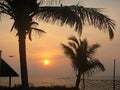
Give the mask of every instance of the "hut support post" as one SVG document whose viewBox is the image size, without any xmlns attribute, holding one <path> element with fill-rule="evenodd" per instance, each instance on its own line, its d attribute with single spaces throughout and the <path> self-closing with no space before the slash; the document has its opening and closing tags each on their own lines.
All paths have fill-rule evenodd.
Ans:
<svg viewBox="0 0 120 90">
<path fill-rule="evenodd" d="M 9 76 L 9 88 L 11 88 L 11 76 Z"/>
</svg>

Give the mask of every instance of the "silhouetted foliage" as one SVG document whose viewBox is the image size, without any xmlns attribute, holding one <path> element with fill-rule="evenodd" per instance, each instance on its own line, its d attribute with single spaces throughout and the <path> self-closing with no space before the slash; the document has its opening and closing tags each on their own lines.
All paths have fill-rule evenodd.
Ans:
<svg viewBox="0 0 120 90">
<path fill-rule="evenodd" d="M 97 49 L 98 48 L 101 46 L 98 44 L 94 44 L 90 46 L 88 46 L 88 42 L 87 39 L 84 39 L 83 41 L 79 38 L 78 40 L 75 36 L 71 36 L 68 40 L 69 40 L 68 45 L 62 44 L 63 49 L 65 54 L 66 55 L 71 59 L 72 65 L 72 66 L 76 72 L 77 76 L 76 83 L 76 88 L 79 89 L 79 85 L 81 77 L 83 74 L 87 74 L 88 76 L 93 74 L 96 70 L 99 70 L 104 71 L 105 69 L 102 63 L 94 56 Z"/>
<path fill-rule="evenodd" d="M 75 5 L 71 6 L 67 6 L 59 5 L 60 3 L 61 5 L 60 0 L 0 0 L 0 17 L 4 14 L 5 14 L 11 17 L 11 18 L 14 22 L 12 26 L 11 31 L 15 28 L 16 31 L 17 29 L 17 34 L 19 41 L 19 47 L 20 59 L 21 73 L 22 83 L 23 87 L 28 87 L 28 77 L 27 73 L 26 54 L 26 37 L 28 34 L 29 39 L 32 40 L 31 35 L 33 30 L 38 32 L 39 33 L 45 33 L 44 31 L 35 27 L 32 27 L 38 25 L 38 23 L 34 21 L 34 19 L 32 18 L 36 17 L 40 20 L 43 20 L 50 23 L 55 23 L 60 21 L 61 26 L 65 25 L 63 24 L 67 24 L 71 27 L 75 27 L 75 31 L 76 31 L 80 34 L 82 34 L 82 28 L 83 26 L 86 22 L 93 26 L 98 27 L 101 31 L 101 29 L 108 32 L 111 40 L 114 36 L 113 31 L 115 28 L 115 26 L 114 21 L 107 17 L 106 15 L 102 14 L 100 9 L 92 8 L 88 8 L 81 6 Z M 54 4 L 58 3 L 56 4 L 60 6 L 49 6 L 48 4 L 52 5 L 56 5 Z M 44 6 L 45 4 L 43 3 L 47 3 L 47 5 L 48 6 Z"/>
<path fill-rule="evenodd" d="M 70 87 L 60 86 L 53 86 L 49 87 L 48 85 L 48 87 L 42 86 L 38 87 L 31 87 L 27 89 L 24 90 L 74 90 L 76 89 L 74 87 Z M 0 90 L 23 90 L 21 87 L 15 87 L 9 88 L 2 86 L 0 86 Z"/>
<path fill-rule="evenodd" d="M 112 39 L 114 36 L 113 30 L 115 29 L 115 25 L 114 21 L 109 18 L 105 15 L 101 13 L 101 9 L 95 8 L 86 8 L 82 6 L 76 6 L 72 5 L 74 6 L 64 6 L 60 7 L 58 6 L 54 7 L 46 6 L 48 7 L 44 6 L 46 7 L 40 7 L 39 10 L 40 11 L 37 16 L 39 16 L 37 17 L 47 22 L 56 23 L 57 20 L 60 20 L 60 24 L 62 27 L 65 23 L 66 24 L 70 25 L 70 27 L 75 27 L 75 31 L 76 31 L 80 34 L 82 34 L 82 28 L 84 24 L 89 23 L 87 24 L 92 25 L 99 28 L 100 30 L 102 29 L 109 32 L 110 39 Z"/>
</svg>

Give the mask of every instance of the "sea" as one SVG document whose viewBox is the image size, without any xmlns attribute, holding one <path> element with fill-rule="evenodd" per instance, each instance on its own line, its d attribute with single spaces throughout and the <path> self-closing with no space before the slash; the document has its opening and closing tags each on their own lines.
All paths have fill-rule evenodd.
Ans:
<svg viewBox="0 0 120 90">
<path fill-rule="evenodd" d="M 48 87 L 55 86 L 62 86 L 69 87 L 73 87 L 75 86 L 75 82 L 76 78 L 72 77 L 58 77 L 54 78 L 54 77 L 47 78 L 43 77 L 44 78 L 35 78 L 29 79 L 29 86 L 33 87 L 42 86 L 48 86 L 46 87 L 50 86 Z M 91 78 L 88 78 L 84 79 L 85 83 L 85 90 L 113 90 L 114 85 L 114 81 L 112 79 L 108 79 L 108 77 L 105 78 L 105 76 L 103 80 L 103 78 L 93 78 L 95 79 Z M 9 78 L 3 77 L 5 78 L 0 77 L 0 86 L 8 86 L 9 84 Z M 12 87 L 15 86 L 20 85 L 20 78 L 14 78 L 13 76 L 11 83 L 12 81 Z M 120 90 L 120 78 L 117 78 L 115 81 L 115 90 Z M 80 86 L 81 90 L 82 90 L 83 86 L 83 81 L 81 78 L 81 82 Z"/>
</svg>

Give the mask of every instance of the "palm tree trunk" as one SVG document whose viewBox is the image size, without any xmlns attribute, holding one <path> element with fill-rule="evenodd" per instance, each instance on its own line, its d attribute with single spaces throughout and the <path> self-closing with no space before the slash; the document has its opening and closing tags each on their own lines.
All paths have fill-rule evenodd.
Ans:
<svg viewBox="0 0 120 90">
<path fill-rule="evenodd" d="M 83 72 L 83 90 L 85 90 L 85 75 L 84 77 L 85 74 Z"/>
<path fill-rule="evenodd" d="M 28 74 L 27 69 L 26 56 L 26 33 L 22 34 L 24 33 L 19 33 L 19 49 L 20 61 L 21 75 L 21 80 L 23 89 L 24 88 L 28 88 L 29 87 L 28 82 Z"/>
<path fill-rule="evenodd" d="M 75 86 L 76 90 L 79 90 L 79 87 L 81 76 L 80 72 L 78 70 L 78 73 L 76 81 L 76 85 Z"/>
</svg>

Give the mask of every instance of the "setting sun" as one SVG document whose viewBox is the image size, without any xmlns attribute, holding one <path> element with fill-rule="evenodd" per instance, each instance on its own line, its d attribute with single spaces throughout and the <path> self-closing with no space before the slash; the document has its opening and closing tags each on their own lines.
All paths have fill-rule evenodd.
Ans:
<svg viewBox="0 0 120 90">
<path fill-rule="evenodd" d="M 49 65 L 50 64 L 50 60 L 46 59 L 43 61 L 44 65 Z"/>
</svg>

